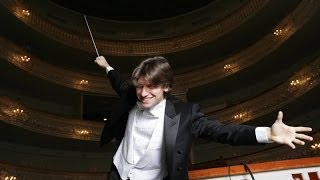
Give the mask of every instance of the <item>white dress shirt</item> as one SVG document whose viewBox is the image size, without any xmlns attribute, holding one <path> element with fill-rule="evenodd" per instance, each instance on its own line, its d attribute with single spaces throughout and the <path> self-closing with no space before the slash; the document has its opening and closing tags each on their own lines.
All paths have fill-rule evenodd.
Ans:
<svg viewBox="0 0 320 180">
<path fill-rule="evenodd" d="M 164 117 L 166 100 L 165 99 L 150 109 L 143 109 L 142 105 L 138 101 L 136 106 L 129 112 L 129 115 L 126 130 L 124 137 L 114 157 L 113 161 L 122 179 L 138 180 L 143 179 L 154 180 L 163 179 L 167 174 L 163 139 L 164 135 Z"/>
</svg>

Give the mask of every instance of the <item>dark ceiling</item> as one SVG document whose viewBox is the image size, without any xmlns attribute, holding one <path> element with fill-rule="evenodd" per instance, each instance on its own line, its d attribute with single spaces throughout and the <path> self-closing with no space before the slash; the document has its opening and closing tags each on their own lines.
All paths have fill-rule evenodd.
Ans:
<svg viewBox="0 0 320 180">
<path fill-rule="evenodd" d="M 163 0 L 159 1 L 141 0 L 136 1 L 126 0 L 67 0 L 50 0 L 56 3 L 63 7 L 79 12 L 79 13 L 101 18 L 120 21 L 150 21 L 159 20 L 172 17 L 178 16 L 203 7 L 218 0 L 202 0 L 198 1 L 190 0 Z"/>
</svg>

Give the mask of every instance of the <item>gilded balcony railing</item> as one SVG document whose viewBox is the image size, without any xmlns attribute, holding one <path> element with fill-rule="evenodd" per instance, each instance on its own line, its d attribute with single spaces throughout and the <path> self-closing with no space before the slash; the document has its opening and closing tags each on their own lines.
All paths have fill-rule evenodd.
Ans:
<svg viewBox="0 0 320 180">
<path fill-rule="evenodd" d="M 317 57 L 314 61 L 304 67 L 282 84 L 275 88 L 257 97 L 232 107 L 216 112 L 208 112 L 204 110 L 208 117 L 228 121 L 226 122 L 241 123 L 252 120 L 284 106 L 288 104 L 315 87 L 319 85 L 320 79 L 320 57 Z M 0 97 L 0 119 L 7 123 L 33 131 L 50 135 L 55 136 L 76 139 L 81 139 L 85 140 L 98 141 L 103 126 L 103 122 L 95 122 L 79 120 L 70 120 L 67 118 L 63 118 L 57 115 L 54 115 L 38 111 L 21 105 L 6 97 Z"/>
<path fill-rule="evenodd" d="M 268 34 L 253 45 L 234 55 L 218 63 L 204 67 L 200 69 L 176 75 L 175 78 L 175 88 L 180 89 L 187 89 L 215 81 L 228 76 L 248 67 L 258 62 L 275 50 L 289 38 L 307 22 L 312 18 L 314 13 L 320 8 L 320 1 L 309 2 L 311 1 L 303 0 L 295 10 L 278 24 L 274 29 L 274 31 Z M 39 59 L 33 57 L 31 62 L 25 63 L 19 63 L 19 58 L 26 55 L 28 53 L 21 48 L 16 46 L 8 40 L 1 38 L 0 43 L 7 46 L 2 46 L 2 51 L 0 52 L 0 56 L 12 63 L 34 75 L 55 83 L 68 87 L 95 93 L 115 95 L 105 78 L 80 73 L 59 68 L 46 63 Z M 80 83 L 84 81 L 88 83 Z"/>
<path fill-rule="evenodd" d="M 208 26 L 199 31 L 171 38 L 150 40 L 127 40 L 121 41 L 101 39 L 96 39 L 96 43 L 100 53 L 106 55 L 129 56 L 161 54 L 170 53 L 188 49 L 210 42 L 226 34 L 239 26 L 255 14 L 269 2 L 268 0 L 250 0 L 231 15 L 219 22 Z M 90 37 L 84 37 L 84 35 L 77 34 L 66 30 L 47 21 L 39 15 L 32 12 L 28 15 L 23 11 L 27 5 L 17 0 L 13 1 L 7 0 L 2 0 L 1 3 L 13 14 L 20 20 L 39 32 L 49 37 L 66 45 L 86 51 L 92 52 L 94 51 Z"/>
</svg>

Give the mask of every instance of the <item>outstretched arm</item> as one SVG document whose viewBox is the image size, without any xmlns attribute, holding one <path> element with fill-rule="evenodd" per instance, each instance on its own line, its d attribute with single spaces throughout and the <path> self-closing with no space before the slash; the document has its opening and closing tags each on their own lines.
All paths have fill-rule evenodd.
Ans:
<svg viewBox="0 0 320 180">
<path fill-rule="evenodd" d="M 307 135 L 303 134 L 303 132 L 309 132 L 313 130 L 309 127 L 295 127 L 289 126 L 283 123 L 282 121 L 283 117 L 283 112 L 279 111 L 277 118 L 272 127 L 267 129 L 267 136 L 269 141 L 281 144 L 285 144 L 289 146 L 293 149 L 295 149 L 295 144 L 304 145 L 306 140 L 308 141 L 312 141 L 313 139 L 312 137 Z"/>
</svg>

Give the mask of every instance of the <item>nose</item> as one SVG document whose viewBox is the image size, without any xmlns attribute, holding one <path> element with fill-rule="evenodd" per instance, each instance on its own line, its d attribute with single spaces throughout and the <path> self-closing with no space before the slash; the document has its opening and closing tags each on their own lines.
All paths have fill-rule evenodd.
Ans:
<svg viewBox="0 0 320 180">
<path fill-rule="evenodd" d="M 141 93 L 140 93 L 142 97 L 147 96 L 149 92 L 149 89 L 146 87 L 142 87 L 141 89 Z"/>
</svg>

